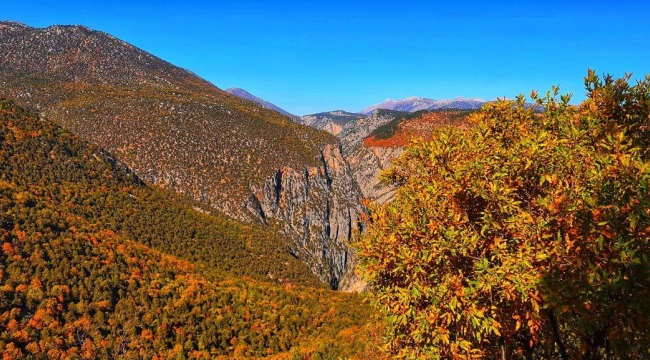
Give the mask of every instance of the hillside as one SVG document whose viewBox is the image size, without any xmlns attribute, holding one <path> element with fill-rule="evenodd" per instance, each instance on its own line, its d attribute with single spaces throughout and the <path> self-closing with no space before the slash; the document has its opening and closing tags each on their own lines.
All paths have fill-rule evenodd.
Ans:
<svg viewBox="0 0 650 360">
<path fill-rule="evenodd" d="M 245 358 L 297 353 L 306 356 L 351 356 L 363 349 L 370 312 L 355 294 L 337 293 L 324 289 L 302 264 L 282 251 L 282 240 L 257 228 L 238 224 L 205 211 L 171 192 L 146 185 L 109 154 L 6 100 L 0 98 L 0 244 L 0 352 L 12 359 L 19 356 L 59 358 L 204 357 L 212 358 L 222 356 Z"/>
<path fill-rule="evenodd" d="M 443 125 L 452 125 L 463 126 L 465 118 L 475 111 L 473 110 L 453 109 L 449 110 L 446 109 L 442 110 L 424 110 L 396 117 L 389 122 L 377 128 L 370 133 L 368 137 L 363 140 L 366 147 L 404 147 L 412 139 L 418 137 L 427 137 L 437 127 Z"/>
<path fill-rule="evenodd" d="M 370 135 L 374 130 L 392 121 L 397 118 L 401 118 L 407 115 L 409 113 L 391 110 L 379 109 L 378 110 L 369 115 L 360 117 L 355 120 L 347 122 L 343 127 L 341 131 L 337 136 L 340 140 L 344 155 L 347 156 L 352 151 L 361 145 L 364 139 Z"/>
<path fill-rule="evenodd" d="M 300 118 L 299 116 L 292 114 L 270 102 L 269 102 L 254 95 L 243 89 L 234 87 L 224 90 L 227 92 L 238 97 L 252 101 L 258 104 L 267 109 L 275 111 L 281 114 L 289 117 L 295 121 L 299 120 Z"/>
<path fill-rule="evenodd" d="M 320 130 L 326 131 L 335 136 L 336 136 L 342 131 L 346 124 L 365 117 L 363 114 L 352 113 L 339 110 L 325 112 L 302 116 L 299 121 L 302 124 L 310 126 Z"/>
<path fill-rule="evenodd" d="M 239 220 L 267 224 L 292 239 L 288 250 L 308 264 L 313 273 L 336 289 L 349 270 L 350 253 L 345 244 L 351 233 L 361 209 L 358 203 L 359 191 L 354 185 L 348 167 L 338 165 L 343 163 L 336 139 L 327 133 L 294 123 L 286 117 L 224 92 L 190 72 L 179 68 L 107 34 L 79 26 L 53 26 L 41 29 L 10 22 L 0 22 L 0 93 L 52 121 L 111 152 L 144 181 L 171 188 Z"/>
</svg>

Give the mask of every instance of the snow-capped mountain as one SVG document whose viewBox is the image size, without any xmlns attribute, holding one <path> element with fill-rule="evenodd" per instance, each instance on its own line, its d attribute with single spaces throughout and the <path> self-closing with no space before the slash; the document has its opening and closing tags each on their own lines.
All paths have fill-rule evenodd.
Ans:
<svg viewBox="0 0 650 360">
<path fill-rule="evenodd" d="M 462 97 L 458 97 L 451 99 L 436 100 L 428 98 L 416 97 L 410 97 L 403 100 L 387 100 L 379 104 L 373 105 L 361 111 L 362 114 L 369 114 L 373 112 L 377 109 L 386 109 L 407 112 L 413 112 L 421 110 L 450 109 L 479 109 L 486 101 L 478 98 L 470 99 Z"/>
</svg>

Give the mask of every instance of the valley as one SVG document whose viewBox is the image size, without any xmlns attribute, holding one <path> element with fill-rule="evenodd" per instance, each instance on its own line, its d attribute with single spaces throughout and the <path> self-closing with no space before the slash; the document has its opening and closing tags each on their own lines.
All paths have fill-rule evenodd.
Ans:
<svg viewBox="0 0 650 360">
<path fill-rule="evenodd" d="M 410 67 L 427 49 L 400 45 L 410 37 L 378 39 L 351 36 L 325 43 L 325 51 L 302 54 L 296 48 L 322 45 L 299 17 L 281 25 L 282 31 L 301 30 L 279 42 L 266 34 L 266 27 L 245 42 L 237 36 L 258 22 L 272 27 L 277 18 L 261 16 L 246 26 L 250 9 L 220 18 L 235 20 L 214 39 L 176 41 L 175 53 L 185 60 L 187 48 L 219 55 L 202 63 L 222 65 L 215 73 L 230 81 L 247 64 L 255 69 L 234 86 L 273 89 L 272 95 L 284 94 L 279 85 L 285 77 L 312 74 L 307 86 L 315 104 L 352 99 L 345 108 L 311 109 L 307 115 L 296 115 L 302 93 L 292 88 L 291 102 L 276 98 L 281 107 L 240 87 L 221 88 L 196 74 L 106 32 L 80 25 L 31 26 L 15 21 L 0 21 L 0 353 L 4 359 L 478 359 L 575 359 L 646 358 L 650 353 L 650 254 L 650 78 L 600 76 L 590 69 L 584 79 L 585 97 L 577 102 L 554 85 L 549 92 L 491 100 L 461 97 L 435 99 L 411 95 L 425 89 L 452 91 L 492 87 L 497 80 L 463 73 L 458 84 L 446 77 L 454 67 L 490 60 L 482 53 L 471 55 L 443 70 L 432 64 Z M 356 99 L 376 98 L 380 89 L 389 89 L 396 99 L 359 107 Z M 437 58 L 469 46 L 463 38 L 462 46 L 432 47 Z M 198 33 L 209 33 L 221 23 L 204 23 Z M 380 62 L 389 65 L 379 78 L 372 68 Z M 318 18 L 315 24 L 337 22 L 338 15 Z M 378 56 L 364 41 L 380 41 Z M 338 70 L 363 81 L 352 85 Z M 396 76 L 410 86 L 383 82 Z M 139 26 L 133 36 L 152 31 Z M 329 49 L 340 41 L 347 49 Z"/>
<path fill-rule="evenodd" d="M 71 357 L 174 356 L 182 354 L 247 358 L 291 354 L 305 356 L 355 356 L 377 352 L 365 342 L 380 335 L 380 325 L 360 294 L 328 290 L 363 291 L 365 285 L 355 272 L 356 258 L 351 245 L 354 233 L 363 230 L 364 198 L 388 202 L 395 188 L 378 180 L 378 175 L 402 151 L 400 147 L 366 146 L 365 142 L 376 129 L 409 113 L 379 109 L 367 115 L 335 111 L 300 117 L 291 115 L 241 89 L 221 90 L 192 73 L 172 65 L 110 35 L 79 26 L 54 26 L 36 29 L 16 22 L 1 22 L 0 29 L 0 94 L 2 177 L 2 229 L 3 257 L 0 272 L 3 281 L 0 346 L 5 353 Z"/>
</svg>

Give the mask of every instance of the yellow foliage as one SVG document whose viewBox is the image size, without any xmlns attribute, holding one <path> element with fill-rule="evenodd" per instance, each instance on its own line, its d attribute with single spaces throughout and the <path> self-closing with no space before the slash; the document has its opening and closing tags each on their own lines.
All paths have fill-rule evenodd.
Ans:
<svg viewBox="0 0 650 360">
<path fill-rule="evenodd" d="M 488 104 L 468 119 L 469 126 L 462 128 L 450 126 L 434 129 L 430 141 L 414 140 L 383 177 L 399 185 L 395 200 L 383 206 L 372 205 L 367 230 L 358 243 L 362 271 L 369 282 L 373 303 L 386 315 L 389 353 L 398 358 L 448 358 L 501 357 L 503 353 L 539 358 L 618 357 L 632 353 L 640 356 L 648 350 L 639 345 L 650 342 L 648 300 L 650 293 L 650 201 L 650 149 L 650 77 L 631 87 L 625 78 L 615 80 L 608 76 L 602 81 L 590 71 L 585 83 L 590 97 L 579 107 L 569 105 L 570 96 L 559 96 L 556 87 L 543 98 L 534 93 L 532 107 L 521 96 L 515 101 L 500 101 Z"/>
</svg>

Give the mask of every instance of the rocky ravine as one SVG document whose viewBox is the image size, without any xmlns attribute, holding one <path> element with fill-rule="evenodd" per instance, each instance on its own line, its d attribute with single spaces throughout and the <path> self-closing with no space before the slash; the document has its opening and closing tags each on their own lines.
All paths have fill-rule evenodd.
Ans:
<svg viewBox="0 0 650 360">
<path fill-rule="evenodd" d="M 346 290 L 355 286 L 356 279 L 352 270 L 353 256 L 347 244 L 354 230 L 359 225 L 359 215 L 362 210 L 360 203 L 361 193 L 352 178 L 351 171 L 343 157 L 339 148 L 330 144 L 323 149 L 321 159 L 322 165 L 298 170 L 287 167 L 280 168 L 273 178 L 268 179 L 262 188 L 253 189 L 253 193 L 247 203 L 247 208 L 266 223 L 281 227 L 284 233 L 297 240 L 289 250 L 298 257 L 305 260 L 314 273 L 330 283 L 332 288 Z"/>
<path fill-rule="evenodd" d="M 348 164 L 353 178 L 362 193 L 362 197 L 383 203 L 393 197 L 395 187 L 380 182 L 378 177 L 381 172 L 391 164 L 392 160 L 402 153 L 402 148 L 394 148 L 376 147 L 368 148 L 364 146 L 363 140 L 370 135 L 372 131 L 398 117 L 407 114 L 404 112 L 382 109 L 376 109 L 372 114 L 365 116 L 359 114 L 340 111 L 333 111 L 303 116 L 300 123 L 328 132 L 339 138 L 344 159 Z"/>
<path fill-rule="evenodd" d="M 384 183 L 379 180 L 379 174 L 390 165 L 392 161 L 402 153 L 403 148 L 365 147 L 363 141 L 374 130 L 404 113 L 396 111 L 379 109 L 368 116 L 346 123 L 342 130 L 337 136 L 341 142 L 344 157 L 350 168 L 354 179 L 364 198 L 383 203 L 390 200 L 395 192 L 395 187 L 389 184 Z"/>
<path fill-rule="evenodd" d="M 396 190 L 396 186 L 380 181 L 379 176 L 381 172 L 389 167 L 394 159 L 400 156 L 404 150 L 402 147 L 366 147 L 362 145 L 354 149 L 351 153 L 346 156 L 346 160 L 351 168 L 354 179 L 360 188 L 364 197 L 379 203 L 387 203 L 394 195 Z"/>
<path fill-rule="evenodd" d="M 335 136 L 338 136 L 347 124 L 365 118 L 365 115 L 347 112 L 340 110 L 320 113 L 302 116 L 298 121 L 298 123 L 326 131 Z"/>
<path fill-rule="evenodd" d="M 336 135 L 340 140 L 342 146 L 343 152 L 346 157 L 350 154 L 357 148 L 363 145 L 363 140 L 371 134 L 377 128 L 393 120 L 397 117 L 406 114 L 403 112 L 391 110 L 378 109 L 368 116 L 355 119 L 346 123 L 341 131 Z"/>
</svg>

